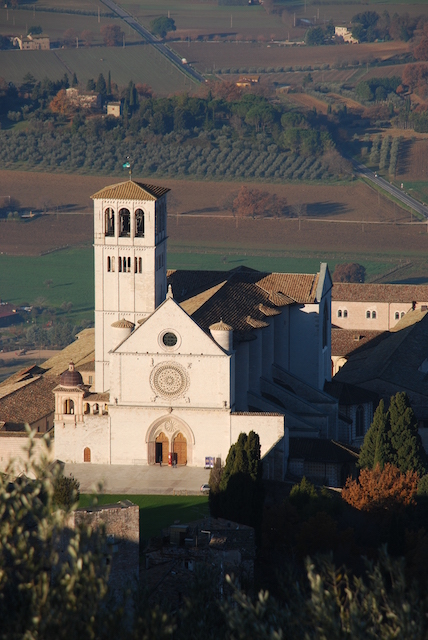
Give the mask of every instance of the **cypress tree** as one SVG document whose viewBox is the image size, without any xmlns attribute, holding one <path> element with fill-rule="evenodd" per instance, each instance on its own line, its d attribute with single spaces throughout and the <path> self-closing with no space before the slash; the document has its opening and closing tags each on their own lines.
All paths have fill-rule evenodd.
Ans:
<svg viewBox="0 0 428 640">
<path fill-rule="evenodd" d="M 373 421 L 365 436 L 363 444 L 361 448 L 358 464 L 359 468 L 366 468 L 373 469 L 379 461 L 382 465 L 389 460 L 385 459 L 386 455 L 385 447 L 387 438 L 388 426 L 388 415 L 384 407 L 384 401 L 381 400 L 374 414 Z"/>
<path fill-rule="evenodd" d="M 393 451 L 393 456 L 392 463 L 399 468 L 402 474 L 409 470 L 416 471 L 419 475 L 423 475 L 426 471 L 427 467 L 427 461 L 426 456 L 418 430 L 416 417 L 410 405 L 409 398 L 405 392 L 399 392 L 391 398 L 389 410 L 390 428 L 390 439 Z"/>
<path fill-rule="evenodd" d="M 111 74 L 110 69 L 108 73 L 107 90 L 107 94 L 110 95 L 111 95 Z"/>
<path fill-rule="evenodd" d="M 107 88 L 106 84 L 105 79 L 102 73 L 100 73 L 97 80 L 96 87 L 96 91 L 102 95 L 104 97 L 106 94 Z"/>
</svg>

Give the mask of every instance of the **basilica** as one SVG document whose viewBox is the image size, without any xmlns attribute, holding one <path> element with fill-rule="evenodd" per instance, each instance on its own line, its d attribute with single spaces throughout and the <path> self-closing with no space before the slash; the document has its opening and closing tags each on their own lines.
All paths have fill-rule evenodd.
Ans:
<svg viewBox="0 0 428 640">
<path fill-rule="evenodd" d="M 291 439 L 340 440 L 350 424 L 339 415 L 337 400 L 323 390 L 331 378 L 331 277 L 325 263 L 316 274 L 267 273 L 241 267 L 227 271 L 167 271 L 167 189 L 130 180 L 106 187 L 94 194 L 95 332 L 75 342 L 81 348 L 92 339 L 92 347 L 76 357 L 70 344 L 68 366 L 48 365 L 27 375 L 50 395 L 52 424 L 48 412 L 44 418 L 45 429 L 28 420 L 31 427 L 52 434 L 54 458 L 69 463 L 145 465 L 166 463 L 201 467 L 224 463 L 229 449 L 241 433 L 253 430 L 259 434 L 266 478 L 282 479 L 287 471 Z M 26 386 L 18 380 L 16 390 Z M 6 450 L 4 438 L 0 444 Z"/>
</svg>

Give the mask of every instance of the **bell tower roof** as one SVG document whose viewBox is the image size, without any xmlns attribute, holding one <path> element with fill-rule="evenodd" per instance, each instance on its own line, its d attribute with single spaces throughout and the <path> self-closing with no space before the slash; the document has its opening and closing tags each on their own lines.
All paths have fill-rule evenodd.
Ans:
<svg viewBox="0 0 428 640">
<path fill-rule="evenodd" d="M 156 185 L 151 185 L 134 181 L 135 180 L 129 180 L 127 181 L 107 186 L 90 197 L 93 199 L 136 200 L 155 201 L 167 193 L 171 189 Z"/>
</svg>

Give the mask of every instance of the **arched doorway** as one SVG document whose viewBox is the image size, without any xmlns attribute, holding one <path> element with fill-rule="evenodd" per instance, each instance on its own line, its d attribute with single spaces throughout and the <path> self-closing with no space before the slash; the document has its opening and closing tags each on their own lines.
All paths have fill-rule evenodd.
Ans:
<svg viewBox="0 0 428 640">
<path fill-rule="evenodd" d="M 84 450 L 84 462 L 91 462 L 91 452 L 90 448 L 86 447 Z"/>
<path fill-rule="evenodd" d="M 180 431 L 175 437 L 173 443 L 173 452 L 177 454 L 177 465 L 187 465 L 187 441 L 184 435 Z"/>
<path fill-rule="evenodd" d="M 168 456 L 169 442 L 167 436 L 162 432 L 156 437 L 155 444 L 155 463 L 161 463 L 168 464 Z"/>
</svg>

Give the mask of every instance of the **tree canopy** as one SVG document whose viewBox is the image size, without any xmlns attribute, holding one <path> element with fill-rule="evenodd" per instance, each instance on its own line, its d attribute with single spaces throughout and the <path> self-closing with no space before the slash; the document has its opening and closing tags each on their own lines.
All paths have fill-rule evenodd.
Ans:
<svg viewBox="0 0 428 640">
<path fill-rule="evenodd" d="M 153 34 L 162 38 L 166 36 L 168 32 L 176 30 L 175 21 L 171 18 L 166 17 L 162 16 L 156 18 L 151 22 L 150 27 Z"/>
<path fill-rule="evenodd" d="M 427 457 L 418 431 L 416 417 L 410 405 L 409 398 L 405 392 L 399 392 L 391 397 L 389 408 L 386 412 L 383 400 L 381 400 L 376 410 L 372 424 L 367 432 L 360 452 L 359 465 L 361 469 L 373 469 L 378 465 L 382 468 L 388 463 L 394 465 L 403 473 L 413 471 L 422 476 L 427 470 Z"/>
</svg>

